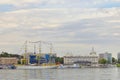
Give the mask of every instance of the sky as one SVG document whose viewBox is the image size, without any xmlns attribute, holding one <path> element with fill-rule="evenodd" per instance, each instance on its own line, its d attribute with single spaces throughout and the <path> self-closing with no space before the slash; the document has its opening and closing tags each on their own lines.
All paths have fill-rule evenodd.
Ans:
<svg viewBox="0 0 120 80">
<path fill-rule="evenodd" d="M 113 56 L 117 56 L 117 53 L 120 52 L 120 5 L 120 0 L 1 0 L 0 3 L 0 52 L 4 51 L 15 54 L 22 54 L 24 51 L 24 45 L 25 41 L 30 41 L 34 42 L 37 41 L 43 41 L 47 42 L 52 43 L 53 47 L 53 52 L 57 53 L 58 56 L 75 55 L 86 55 L 90 53 L 93 46 L 97 54 L 107 52 L 112 53 Z M 49 52 L 50 45 L 48 44 L 42 43 L 42 52 Z M 28 43 L 28 52 L 34 51 L 33 46 L 35 46 L 31 43 Z M 38 46 L 38 44 L 34 44 L 37 45 L 36 50 Z"/>
</svg>

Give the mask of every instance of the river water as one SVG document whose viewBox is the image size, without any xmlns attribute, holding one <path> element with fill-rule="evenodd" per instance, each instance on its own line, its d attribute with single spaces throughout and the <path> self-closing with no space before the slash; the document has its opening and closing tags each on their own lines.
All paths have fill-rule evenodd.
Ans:
<svg viewBox="0 0 120 80">
<path fill-rule="evenodd" d="M 14 70 L 0 70 L 0 80 L 120 80 L 120 68 L 82 68 L 78 69 L 48 69 L 32 70 L 16 70 L 18 69 Z"/>
</svg>

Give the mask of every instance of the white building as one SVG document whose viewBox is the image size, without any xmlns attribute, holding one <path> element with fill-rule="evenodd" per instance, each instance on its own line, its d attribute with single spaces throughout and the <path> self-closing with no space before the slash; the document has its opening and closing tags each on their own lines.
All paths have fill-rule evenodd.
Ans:
<svg viewBox="0 0 120 80">
<path fill-rule="evenodd" d="M 86 63 L 90 64 L 89 63 L 94 66 L 95 65 L 99 64 L 98 63 L 99 58 L 94 50 L 94 48 L 92 48 L 92 51 L 91 51 L 89 56 L 64 56 L 64 64 L 74 64 L 75 62 L 79 62 L 81 64 L 88 64 Z"/>
<path fill-rule="evenodd" d="M 82 62 L 90 62 L 92 64 L 98 64 L 98 56 L 64 56 L 64 64 L 74 64 L 74 62 L 79 62 L 77 61 Z"/>
</svg>

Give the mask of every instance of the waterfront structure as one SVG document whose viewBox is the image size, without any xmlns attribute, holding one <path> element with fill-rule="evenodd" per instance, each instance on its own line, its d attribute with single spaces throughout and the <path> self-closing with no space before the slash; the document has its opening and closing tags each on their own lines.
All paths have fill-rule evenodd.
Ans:
<svg viewBox="0 0 120 80">
<path fill-rule="evenodd" d="M 18 59 L 15 57 L 1 57 L 0 60 L 0 64 L 17 64 L 18 63 Z"/>
<path fill-rule="evenodd" d="M 87 63 L 91 63 L 91 65 L 99 64 L 98 63 L 98 56 L 64 56 L 64 64 L 69 64 L 67 65 L 73 64 L 77 62 L 80 62 L 82 64 Z"/>
<path fill-rule="evenodd" d="M 112 62 L 112 54 L 107 52 L 99 54 L 99 59 L 103 59 L 107 60 L 107 61 L 110 65 Z"/>
<path fill-rule="evenodd" d="M 78 63 L 76 64 L 84 65 L 97 66 L 98 65 L 98 61 L 99 59 L 95 51 L 94 52 L 94 48 L 92 48 L 92 50 L 88 56 L 64 56 L 64 64 L 69 64 L 67 65 L 71 64 Z"/>
</svg>

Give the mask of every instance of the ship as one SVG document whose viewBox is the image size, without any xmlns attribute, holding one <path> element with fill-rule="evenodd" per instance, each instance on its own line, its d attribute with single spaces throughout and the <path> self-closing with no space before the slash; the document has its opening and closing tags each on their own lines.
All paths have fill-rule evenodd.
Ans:
<svg viewBox="0 0 120 80">
<path fill-rule="evenodd" d="M 41 45 L 42 41 L 30 42 L 29 43 L 35 43 L 33 44 L 39 43 L 39 52 L 37 55 L 36 51 L 36 47 L 34 44 L 34 53 L 29 53 L 27 52 L 28 42 L 26 40 L 25 45 L 25 53 L 23 55 L 24 58 L 20 60 L 23 61 L 21 63 L 25 65 L 18 65 L 17 64 L 16 69 L 54 69 L 58 68 L 58 65 L 55 64 L 55 60 L 56 54 L 54 53 L 52 53 L 52 45 L 51 43 L 46 43 L 49 44 L 51 47 L 50 48 L 50 52 L 48 53 L 41 53 Z M 45 43 L 47 42 L 43 42 Z"/>
</svg>

